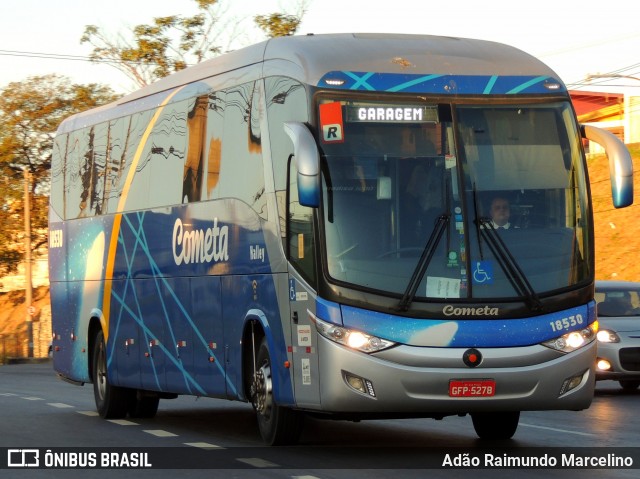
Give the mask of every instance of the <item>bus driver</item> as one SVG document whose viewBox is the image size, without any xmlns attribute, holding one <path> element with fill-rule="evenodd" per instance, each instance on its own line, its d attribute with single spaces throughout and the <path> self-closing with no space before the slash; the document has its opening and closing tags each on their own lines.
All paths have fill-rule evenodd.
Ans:
<svg viewBox="0 0 640 479">
<path fill-rule="evenodd" d="M 494 229 L 508 229 L 514 227 L 510 222 L 510 206 L 509 202 L 506 198 L 498 196 L 493 199 L 491 205 L 490 209 L 491 223 Z"/>
</svg>

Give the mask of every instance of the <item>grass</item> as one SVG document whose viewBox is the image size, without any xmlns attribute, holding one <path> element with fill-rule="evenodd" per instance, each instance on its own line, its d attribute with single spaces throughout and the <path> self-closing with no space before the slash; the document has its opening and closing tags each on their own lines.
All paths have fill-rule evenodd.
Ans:
<svg viewBox="0 0 640 479">
<path fill-rule="evenodd" d="M 612 204 L 611 195 L 611 184 L 609 180 L 609 167 L 607 158 L 603 155 L 598 155 L 588 161 L 588 166 L 592 191 L 595 235 L 596 266 L 595 271 L 597 279 L 616 279 L 634 281 L 640 280 L 640 262 L 638 258 L 640 239 L 639 205 L 635 203 L 629 207 L 621 209 L 615 209 Z M 640 191 L 640 144 L 628 145 L 634 162 L 634 192 Z"/>
</svg>

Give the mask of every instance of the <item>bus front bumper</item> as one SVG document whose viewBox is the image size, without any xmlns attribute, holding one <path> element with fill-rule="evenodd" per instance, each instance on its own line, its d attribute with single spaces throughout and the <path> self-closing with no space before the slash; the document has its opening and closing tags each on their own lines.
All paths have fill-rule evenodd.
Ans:
<svg viewBox="0 0 640 479">
<path fill-rule="evenodd" d="M 355 413 L 413 415 L 461 414 L 486 411 L 563 410 L 579 410 L 588 408 L 592 401 L 595 384 L 596 341 L 568 354 L 559 353 L 540 345 L 512 348 L 478 348 L 483 358 L 477 367 L 466 367 L 462 359 L 465 349 L 400 346 L 372 355 L 361 353 L 319 337 L 318 341 L 321 411 L 333 413 Z M 474 396 L 452 396 L 463 391 L 453 385 L 491 385 L 476 391 Z"/>
</svg>

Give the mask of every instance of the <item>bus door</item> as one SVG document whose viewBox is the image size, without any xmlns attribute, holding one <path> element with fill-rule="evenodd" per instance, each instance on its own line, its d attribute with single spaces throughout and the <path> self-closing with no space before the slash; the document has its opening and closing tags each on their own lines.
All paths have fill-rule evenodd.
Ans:
<svg viewBox="0 0 640 479">
<path fill-rule="evenodd" d="M 319 390 L 318 349 L 316 329 L 310 318 L 316 314 L 316 294 L 301 277 L 301 276 L 290 267 L 289 280 L 289 290 L 291 333 L 292 366 L 294 378 L 293 382 L 297 406 L 316 405 L 320 403 Z"/>
<path fill-rule="evenodd" d="M 297 179 L 298 173 L 295 161 L 290 161 L 288 179 L 288 195 L 286 235 L 286 246 L 289 263 L 288 288 L 290 307 L 292 365 L 294 377 L 294 388 L 297 405 L 302 408 L 305 404 L 316 405 L 320 404 L 317 332 L 310 316 L 316 314 L 316 293 L 312 285 L 316 280 L 316 235 L 314 224 L 316 209 L 300 203 Z"/>
</svg>

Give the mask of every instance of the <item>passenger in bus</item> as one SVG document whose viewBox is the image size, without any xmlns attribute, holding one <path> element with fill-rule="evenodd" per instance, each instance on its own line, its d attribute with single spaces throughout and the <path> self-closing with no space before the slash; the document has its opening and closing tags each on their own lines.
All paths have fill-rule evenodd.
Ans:
<svg viewBox="0 0 640 479">
<path fill-rule="evenodd" d="M 432 139 L 433 132 L 429 131 L 424 125 L 403 126 L 399 133 L 398 156 L 410 166 L 411 173 L 405 189 L 406 193 L 403 203 L 404 216 L 400 218 L 401 240 L 404 246 L 423 246 L 432 232 L 437 218 L 443 211 L 443 204 L 442 194 L 444 179 L 442 167 L 435 164 L 436 147 Z"/>
<path fill-rule="evenodd" d="M 425 126 L 419 126 L 413 125 L 404 127 L 400 130 L 399 141 L 399 157 L 424 157 L 436 155 L 436 147 L 432 136 L 436 133 Z"/>
<path fill-rule="evenodd" d="M 429 170 L 422 164 L 418 164 L 413 169 L 406 189 L 407 197 L 406 214 L 404 224 L 409 225 L 405 230 L 405 239 L 411 246 L 416 245 L 422 246 L 426 241 L 431 233 L 438 217 L 443 212 L 442 201 L 442 175 L 440 171 L 435 169 Z"/>
</svg>

